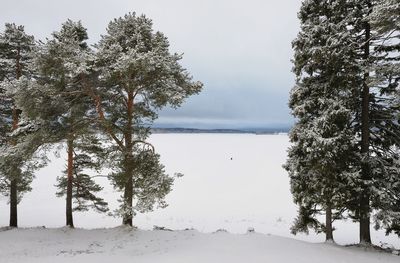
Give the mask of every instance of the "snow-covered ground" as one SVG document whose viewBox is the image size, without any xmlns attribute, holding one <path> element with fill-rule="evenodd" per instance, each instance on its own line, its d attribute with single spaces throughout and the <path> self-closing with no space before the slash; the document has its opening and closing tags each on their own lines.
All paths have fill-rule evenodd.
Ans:
<svg viewBox="0 0 400 263">
<path fill-rule="evenodd" d="M 212 234 L 204 234 L 193 230 L 185 231 L 151 231 L 135 230 L 119 227 L 120 228 L 91 230 L 71 229 L 64 228 L 58 229 L 23 229 L 0 232 L 0 262 L 9 263 L 19 263 L 28 262 L 33 263 L 74 262 L 97 263 L 116 262 L 155 263 L 159 262 L 168 263 L 224 263 L 262 262 L 303 263 L 335 263 L 339 262 L 364 263 L 380 262 L 385 263 L 399 262 L 399 256 L 381 252 L 367 250 L 360 248 L 346 248 L 328 244 L 314 244 L 286 238 L 254 233 L 250 234 L 233 234 L 221 232 Z"/>
<path fill-rule="evenodd" d="M 370 257 L 368 253 L 325 245 L 304 243 L 289 239 L 272 237 L 276 235 L 314 242 L 323 242 L 324 236 L 312 234 L 292 236 L 289 229 L 296 214 L 296 207 L 293 203 L 289 188 L 289 180 L 282 166 L 286 158 L 286 150 L 289 145 L 288 137 L 284 135 L 216 134 L 154 134 L 150 139 L 160 154 L 167 171 L 171 173 L 180 172 L 186 175 L 176 180 L 173 190 L 167 197 L 169 207 L 135 217 L 134 224 L 142 230 L 134 232 L 126 231 L 119 228 L 112 230 L 80 230 L 66 231 L 62 229 L 47 230 L 31 229 L 0 232 L 0 263 L 4 252 L 9 256 L 18 254 L 35 256 L 36 250 L 29 247 L 29 242 L 41 242 L 44 246 L 37 252 L 39 257 L 58 253 L 67 258 L 76 253 L 83 259 L 91 254 L 81 253 L 78 251 L 101 251 L 108 256 L 120 243 L 126 257 L 135 255 L 144 262 L 158 262 L 166 252 L 172 256 L 182 254 L 181 261 L 174 261 L 172 257 L 165 261 L 184 262 L 191 254 L 184 249 L 191 251 L 198 250 L 200 262 L 212 262 L 208 258 L 222 250 L 227 259 L 213 262 L 242 262 L 246 259 L 255 262 L 252 258 L 269 259 L 277 259 L 281 251 L 281 256 L 301 262 L 301 258 L 316 257 L 325 251 L 327 256 L 337 252 L 341 255 L 370 258 L 371 262 L 379 257 L 384 257 L 387 263 L 392 260 L 380 254 Z M 65 155 L 61 154 L 61 158 L 52 158 L 53 162 L 38 172 L 32 186 L 33 190 L 25 196 L 19 207 L 19 227 L 31 227 L 44 226 L 48 228 L 63 227 L 65 219 L 65 201 L 55 196 L 55 179 L 65 167 Z M 85 228 L 106 228 L 119 226 L 121 222 L 120 218 L 115 218 L 93 212 L 74 213 L 74 222 L 76 227 Z M 335 223 L 335 239 L 340 244 L 358 243 L 358 225 L 349 221 Z M 111 209 L 115 209 L 120 194 L 115 192 L 106 179 L 100 178 L 100 182 L 105 187 L 102 195 L 110 204 Z M 400 249 L 400 239 L 396 236 L 385 236 L 382 231 L 373 231 L 372 238 L 375 244 L 387 243 Z M 8 210 L 6 198 L 0 197 L 0 226 L 6 226 L 8 222 Z M 180 230 L 193 228 L 199 231 L 163 232 L 144 231 L 152 229 L 154 225 Z M 245 234 L 249 227 L 254 227 L 257 233 L 272 234 L 273 236 L 257 234 L 250 236 Z M 213 232 L 219 229 L 224 229 L 234 234 L 203 234 Z M 304 256 L 306 252 L 298 253 L 297 249 L 308 251 L 314 255 Z M 3 246 L 7 240 L 15 240 L 12 245 Z M 287 253 L 278 249 L 280 244 L 288 249 Z M 19 247 L 17 240 L 27 244 Z M 202 247 L 206 247 L 207 253 L 202 254 Z M 98 241 L 104 249 L 96 247 Z M 96 257 L 103 259 L 104 255 L 100 254 Z M 150 246 L 153 241 L 157 246 Z M 108 244 L 107 239 L 114 241 Z M 57 243 L 52 245 L 52 240 Z"/>
</svg>

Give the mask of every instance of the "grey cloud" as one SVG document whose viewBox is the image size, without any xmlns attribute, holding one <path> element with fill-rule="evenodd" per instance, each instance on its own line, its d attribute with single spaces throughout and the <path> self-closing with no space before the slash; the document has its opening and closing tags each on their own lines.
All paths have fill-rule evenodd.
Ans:
<svg viewBox="0 0 400 263">
<path fill-rule="evenodd" d="M 237 1 L 233 0 L 205 0 L 199 1 L 177 0 L 148 0 L 144 1 L 132 0 L 115 0 L 111 1 L 85 0 L 56 1 L 52 0 L 15 0 L 2 3 L 0 14 L 0 29 L 4 29 L 4 22 L 10 22 L 25 25 L 27 32 L 43 39 L 59 28 L 66 19 L 81 20 L 88 29 L 91 43 L 96 43 L 105 30 L 109 21 L 128 12 L 144 13 L 153 20 L 155 29 L 164 32 L 170 41 L 172 52 L 184 53 L 183 65 L 192 73 L 195 79 L 205 83 L 205 91 L 200 95 L 190 99 L 182 108 L 175 111 L 167 109 L 160 114 L 160 121 L 170 119 L 188 119 L 199 122 L 217 120 L 238 123 L 257 123 L 262 124 L 284 122 L 288 123 L 292 121 L 287 108 L 288 93 L 294 82 L 290 62 L 292 56 L 291 43 L 298 31 L 298 23 L 296 14 L 300 6 L 301 0 L 284 0 L 280 1 L 258 0 Z"/>
</svg>

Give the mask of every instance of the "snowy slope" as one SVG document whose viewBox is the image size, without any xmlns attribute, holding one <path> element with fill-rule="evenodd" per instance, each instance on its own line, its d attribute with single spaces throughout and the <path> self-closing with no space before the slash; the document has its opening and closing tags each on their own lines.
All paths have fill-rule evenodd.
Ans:
<svg viewBox="0 0 400 263">
<path fill-rule="evenodd" d="M 246 234 L 233 234 L 221 232 L 210 234 L 200 233 L 194 230 L 182 231 L 151 231 L 133 230 L 128 228 L 118 227 L 119 228 L 88 230 L 63 228 L 59 229 L 46 229 L 40 228 L 9 230 L 0 232 L 0 262 L 5 263 L 39 262 L 43 263 L 64 262 L 82 262 L 89 263 L 118 262 L 181 263 L 205 263 L 220 262 L 238 263 L 249 262 L 253 263 L 262 262 L 296 263 L 331 262 L 371 263 L 382 262 L 389 263 L 400 262 L 400 257 L 386 253 L 356 248 L 346 248 L 330 244 L 315 244 L 286 238 L 254 233 Z"/>
</svg>

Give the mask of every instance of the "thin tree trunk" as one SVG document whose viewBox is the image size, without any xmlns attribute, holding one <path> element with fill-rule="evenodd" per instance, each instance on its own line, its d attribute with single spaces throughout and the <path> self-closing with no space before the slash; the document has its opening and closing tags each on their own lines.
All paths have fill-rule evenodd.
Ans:
<svg viewBox="0 0 400 263">
<path fill-rule="evenodd" d="M 18 227 L 17 212 L 18 197 L 17 186 L 17 179 L 15 178 L 11 180 L 10 185 L 10 219 L 9 226 L 12 227 Z"/>
<path fill-rule="evenodd" d="M 18 227 L 17 204 L 18 206 L 18 179 L 17 177 L 19 176 L 18 171 L 18 167 L 14 167 L 13 169 L 13 173 L 11 174 L 10 187 L 10 222 L 9 226 L 12 227 Z M 13 122 L 12 129 L 13 131 L 17 129 L 18 127 L 18 120 L 19 118 L 17 109 L 14 107 L 12 112 Z M 12 140 L 11 144 L 15 145 L 16 141 Z"/>
<path fill-rule="evenodd" d="M 132 161 L 133 151 L 132 137 L 133 137 L 132 131 L 133 109 L 134 99 L 133 92 L 128 92 L 127 107 L 127 125 L 125 133 L 125 143 L 126 147 L 125 160 L 125 172 L 126 180 L 124 192 L 124 208 L 129 209 L 130 212 L 124 211 L 123 220 L 123 224 L 131 226 L 133 225 L 133 216 L 131 211 L 133 204 L 133 165 Z"/>
<path fill-rule="evenodd" d="M 73 178 L 73 161 L 74 163 L 73 156 L 73 138 L 71 135 L 67 142 L 67 150 L 68 158 L 67 163 L 68 161 L 67 172 L 67 183 L 66 204 L 66 225 L 73 228 L 74 226 L 73 222 L 72 205 L 72 198 Z"/>
<path fill-rule="evenodd" d="M 133 204 L 133 180 L 132 176 L 129 176 L 125 184 L 124 195 L 124 206 L 129 209 L 129 213 L 124 213 L 123 218 L 123 225 L 133 226 L 133 216 L 131 212 L 131 208 Z"/>
<path fill-rule="evenodd" d="M 364 160 L 362 164 L 361 171 L 361 177 L 363 181 L 362 189 L 360 195 L 360 223 L 359 227 L 360 235 L 360 243 L 371 244 L 370 229 L 370 215 L 369 217 L 370 209 L 370 199 L 369 186 L 365 183 L 370 180 L 369 169 L 370 171 L 367 161 Z M 367 158 L 369 150 L 369 118 L 368 107 L 369 89 L 367 85 L 365 85 L 363 91 L 363 102 L 362 125 L 362 136 L 361 151 L 363 158 Z"/>
<path fill-rule="evenodd" d="M 328 204 L 326 210 L 326 242 L 334 242 L 333 235 L 332 218 L 332 208 L 330 204 Z"/>
<path fill-rule="evenodd" d="M 361 154 L 364 159 L 362 163 L 361 172 L 361 177 L 363 181 L 361 194 L 360 199 L 360 243 L 371 244 L 370 229 L 370 203 L 369 205 L 370 199 L 369 186 L 365 184 L 371 179 L 370 174 L 368 162 L 370 139 L 370 132 L 369 128 L 370 124 L 369 108 L 370 100 L 369 102 L 370 94 L 369 87 L 367 82 L 369 77 L 369 73 L 368 71 L 364 73 L 364 80 L 362 94 L 361 129 Z M 365 36 L 366 42 L 364 48 L 364 61 L 368 64 L 370 53 L 370 26 L 367 21 L 365 24 Z M 371 8 L 371 4 L 369 3 L 369 8 Z"/>
<path fill-rule="evenodd" d="M 363 244 L 371 244 L 370 229 L 370 223 L 369 208 L 370 210 L 369 203 L 369 194 L 365 193 L 361 198 L 360 205 L 360 211 L 361 209 L 360 216 L 360 243 Z"/>
<path fill-rule="evenodd" d="M 18 201 L 18 183 L 19 169 L 18 167 L 14 167 L 10 182 L 10 219 L 9 226 L 12 227 L 18 227 L 18 215 L 17 211 Z M 19 120 L 19 113 L 15 106 L 14 105 L 12 112 L 13 123 L 12 124 L 12 131 L 14 131 L 18 128 Z M 16 79 L 19 79 L 21 77 L 22 73 L 20 62 L 20 49 L 18 46 L 17 50 L 16 65 Z M 16 145 L 16 141 L 12 140 L 11 143 L 12 145 Z"/>
</svg>

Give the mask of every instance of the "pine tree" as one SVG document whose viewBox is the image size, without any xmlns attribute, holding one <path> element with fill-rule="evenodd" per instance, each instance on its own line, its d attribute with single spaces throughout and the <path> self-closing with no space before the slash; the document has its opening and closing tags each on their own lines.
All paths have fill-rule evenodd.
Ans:
<svg viewBox="0 0 400 263">
<path fill-rule="evenodd" d="M 294 200 L 300 207 L 298 216 L 292 228 L 292 233 L 303 232 L 308 232 L 308 228 L 312 228 L 319 232 L 326 232 L 326 241 L 333 240 L 333 231 L 332 222 L 342 217 L 349 194 L 346 189 L 349 182 L 346 175 L 349 171 L 348 167 L 354 158 L 355 142 L 351 125 L 351 98 L 353 94 L 352 85 L 356 80 L 349 74 L 357 69 L 352 63 L 355 54 L 352 49 L 353 44 L 346 33 L 347 22 L 343 15 L 346 11 L 347 6 L 345 1 L 305 1 L 302 6 L 298 16 L 301 22 L 301 30 L 297 38 L 292 44 L 295 50 L 294 65 L 294 72 L 297 78 L 296 85 L 291 92 L 289 105 L 297 121 L 290 133 L 290 139 L 293 145 L 289 150 L 289 158 L 285 166 L 289 173 Z M 317 216 L 321 213 L 325 213 L 325 224 L 318 221 Z"/>
<path fill-rule="evenodd" d="M 0 178 L 1 176 L 0 190 L 10 198 L 10 227 L 18 227 L 17 206 L 23 193 L 30 190 L 30 183 L 33 177 L 33 167 L 30 167 L 29 161 L 38 147 L 27 136 L 22 139 L 19 135 L 21 130 L 27 131 L 26 127 L 35 129 L 33 125 L 26 122 L 21 126 L 21 111 L 15 104 L 14 95 L 16 87 L 22 82 L 31 77 L 32 73 L 29 69 L 29 64 L 31 60 L 31 52 L 35 45 L 33 36 L 27 35 L 24 30 L 24 26 L 6 23 L 4 33 L 0 34 L 0 140 L 0 146 L 1 150 L 0 163 Z"/>
<path fill-rule="evenodd" d="M 362 84 L 360 87 L 361 101 L 360 114 L 358 119 L 359 127 L 359 134 L 361 138 L 360 143 L 360 171 L 359 184 L 360 190 L 355 199 L 359 198 L 359 206 L 356 210 L 360 228 L 360 243 L 365 244 L 371 244 L 370 227 L 370 214 L 371 212 L 370 201 L 373 194 L 370 183 L 372 179 L 370 161 L 371 154 L 370 149 L 371 142 L 370 131 L 370 126 L 371 114 L 370 110 L 371 94 L 371 88 L 368 82 L 370 75 L 370 46 L 371 30 L 370 25 L 366 18 L 371 9 L 371 2 L 367 0 L 368 1 L 360 1 L 355 3 L 355 8 L 359 10 L 360 23 L 354 22 L 354 29 L 359 31 L 359 42 L 360 64 L 364 66 L 362 77 Z"/>
<path fill-rule="evenodd" d="M 183 102 L 185 98 L 200 91 L 203 84 L 193 81 L 188 72 L 178 63 L 182 56 L 177 54 L 170 54 L 168 49 L 169 45 L 167 39 L 162 33 L 152 31 L 152 21 L 144 16 L 136 16 L 134 12 L 109 22 L 107 32 L 98 43 L 97 65 L 100 71 L 100 85 L 93 89 L 92 96 L 97 106 L 98 117 L 104 130 L 112 140 L 115 152 L 112 158 L 114 166 L 114 172 L 111 176 L 119 189 L 123 190 L 122 205 L 120 211 L 123 218 L 123 225 L 132 225 L 132 218 L 136 211 L 146 211 L 151 210 L 155 203 L 165 206 L 163 199 L 170 190 L 172 178 L 165 174 L 163 167 L 159 162 L 159 156 L 155 153 L 153 148 L 146 140 L 150 132 L 149 126 L 157 116 L 157 110 L 167 105 L 177 107 Z"/>
<path fill-rule="evenodd" d="M 379 158 L 374 158 L 374 176 L 380 179 L 379 183 L 380 194 L 372 200 L 372 206 L 377 210 L 374 216 L 376 228 L 385 228 L 387 234 L 393 232 L 400 236 L 400 179 L 399 175 L 400 171 L 400 152 L 399 148 L 400 140 L 400 129 L 399 125 L 400 113 L 400 89 L 399 85 L 400 79 L 400 2 L 393 0 L 381 0 L 375 2 L 373 9 L 369 17 L 369 22 L 373 30 L 372 40 L 373 44 L 374 63 L 372 67 L 373 75 L 372 80 L 377 89 L 376 95 L 374 95 L 372 119 L 374 127 L 372 135 L 374 143 L 374 150 Z"/>
<path fill-rule="evenodd" d="M 18 102 L 24 110 L 32 118 L 40 120 L 42 124 L 42 129 L 47 135 L 47 143 L 66 141 L 67 153 L 67 168 L 65 172 L 66 177 L 59 177 L 59 189 L 58 196 L 66 195 L 66 225 L 74 228 L 73 217 L 73 199 L 77 204 L 74 210 L 85 210 L 90 206 L 98 211 L 103 212 L 107 210 L 104 200 L 94 195 L 102 189 L 90 176 L 84 173 L 84 169 L 91 168 L 98 170 L 104 151 L 97 134 L 94 119 L 95 108 L 91 98 L 87 94 L 84 79 L 92 78 L 93 74 L 92 67 L 94 55 L 86 43 L 87 37 L 86 29 L 78 22 L 67 20 L 62 26 L 61 31 L 53 33 L 53 38 L 38 47 L 34 59 L 34 67 L 37 72 L 35 80 L 29 83 L 27 92 L 21 92 L 18 97 Z M 88 206 L 86 201 L 92 202 Z"/>
<path fill-rule="evenodd" d="M 353 11 L 347 15 L 352 21 L 351 25 L 352 33 L 357 44 L 356 51 L 358 55 L 358 64 L 362 66 L 359 75 L 362 79 L 361 84 L 357 85 L 359 102 L 354 108 L 354 126 L 355 134 L 359 141 L 358 150 L 360 154 L 358 163 L 354 167 L 353 180 L 357 186 L 353 188 L 353 199 L 348 206 L 352 213 L 352 217 L 360 222 L 360 243 L 371 244 L 370 224 L 372 214 L 387 209 L 387 200 L 398 200 L 398 190 L 396 186 L 399 180 L 395 172 L 398 168 L 398 153 L 400 130 L 398 119 L 399 109 L 395 102 L 397 100 L 396 89 L 397 85 L 393 78 L 396 74 L 390 73 L 386 69 L 396 67 L 391 57 L 396 53 L 384 49 L 382 43 L 387 43 L 385 34 L 380 33 L 379 26 L 371 21 L 371 16 L 376 8 L 380 5 L 386 5 L 391 1 L 375 1 L 366 0 L 362 1 L 350 1 Z M 382 222 L 379 217 L 375 217 L 377 227 Z"/>
<path fill-rule="evenodd" d="M 319 141 L 317 133 L 302 142 L 303 134 L 316 128 L 321 131 L 318 119 L 335 109 L 335 100 L 329 101 L 334 97 L 344 111 L 341 118 L 345 126 L 339 125 L 335 119 L 323 118 L 329 127 L 347 128 L 336 134 L 347 139 L 343 141 L 337 141 L 336 150 L 328 152 L 342 153 L 345 162 L 341 165 L 335 165 L 339 170 L 327 169 L 335 172 L 336 177 L 331 177 L 336 184 L 335 189 L 345 194 L 342 205 L 335 204 L 336 208 L 348 208 L 349 216 L 360 223 L 360 243 L 371 244 L 370 219 L 372 213 L 377 212 L 375 219 L 377 228 L 383 224 L 387 230 L 396 229 L 398 223 L 399 177 L 399 138 L 400 138 L 398 93 L 398 35 L 396 31 L 398 3 L 390 1 L 349 0 L 345 1 L 304 1 L 300 15 L 305 11 L 305 21 L 311 21 L 306 25 L 302 19 L 302 29 L 306 34 L 301 33 L 295 43 L 296 52 L 295 59 L 295 72 L 298 78 L 298 86 L 294 90 L 291 97 L 291 106 L 299 120 L 291 134 L 294 145 L 289 153 L 289 168 L 293 182 L 309 180 L 311 172 L 316 167 L 310 159 L 310 153 L 319 152 L 323 147 L 309 142 Z M 305 193 L 299 197 L 312 201 L 301 206 L 299 219 L 304 218 L 303 222 L 297 220 L 300 230 L 309 223 L 312 227 L 318 225 L 310 216 L 314 214 L 315 201 L 312 197 L 316 192 Z M 374 14 L 374 8 L 388 11 L 383 17 L 387 17 L 386 22 Z M 329 100 L 326 93 L 318 93 L 318 89 L 324 86 L 333 92 Z M 321 26 L 321 22 L 329 21 L 332 17 L 336 17 L 331 26 L 325 25 Z M 314 14 L 315 10 L 324 10 L 329 13 L 320 13 Z M 329 183 L 316 179 L 327 187 Z M 325 82 L 317 81 L 322 75 Z M 339 67 L 332 63 L 336 60 L 339 62 Z M 294 172 L 302 173 L 304 180 L 298 175 Z M 330 31 L 329 37 L 325 36 L 326 31 Z M 387 30 L 389 24 L 393 30 Z M 323 65 L 316 63 L 323 60 Z M 303 42 L 302 38 L 311 40 Z M 316 196 L 324 196 L 317 192 Z"/>
</svg>

